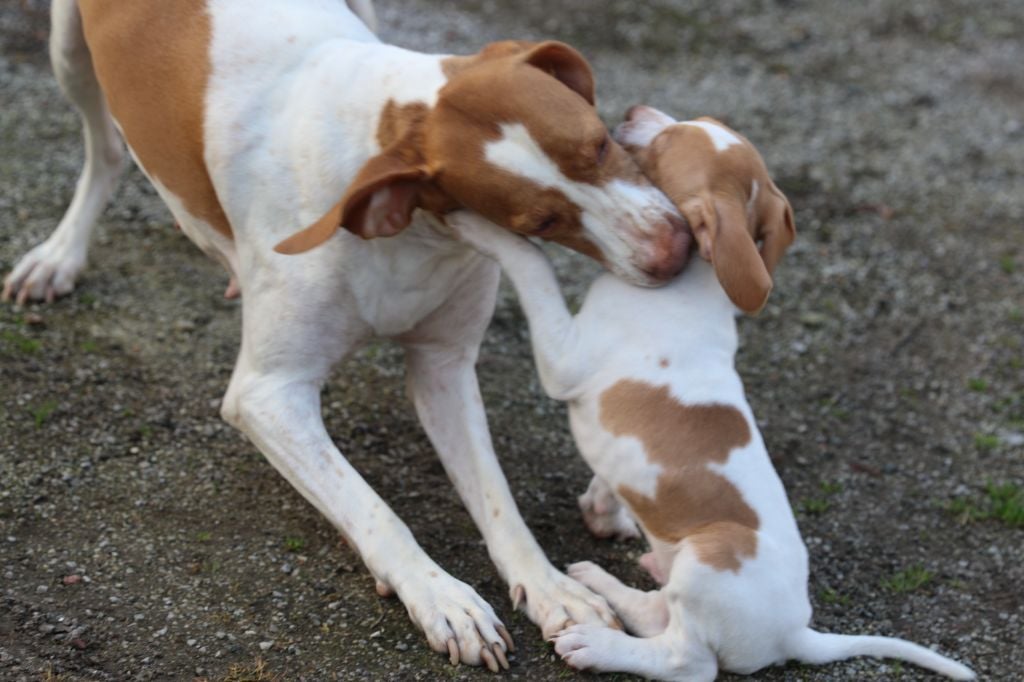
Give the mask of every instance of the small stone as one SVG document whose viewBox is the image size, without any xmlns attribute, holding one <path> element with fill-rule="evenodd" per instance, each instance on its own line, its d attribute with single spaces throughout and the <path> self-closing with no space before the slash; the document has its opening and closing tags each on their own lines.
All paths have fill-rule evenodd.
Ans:
<svg viewBox="0 0 1024 682">
<path fill-rule="evenodd" d="M 395 649 L 399 651 L 406 651 L 409 649 L 409 645 L 407 643 L 399 641 L 395 646 Z"/>
<path fill-rule="evenodd" d="M 261 651 L 267 651 L 273 646 L 274 642 L 272 641 L 263 641 L 258 644 Z"/>
<path fill-rule="evenodd" d="M 195 646 L 196 642 L 197 644 L 197 639 L 193 638 L 191 638 L 186 640 L 186 644 L 191 647 L 191 646 Z"/>
<path fill-rule="evenodd" d="M 40 585 L 36 587 L 36 592 L 41 594 L 42 593 L 46 593 L 48 590 L 48 586 L 44 585 Z"/>
<path fill-rule="evenodd" d="M 72 585 L 80 583 L 82 580 L 81 576 L 74 574 L 72 575 L 66 575 L 62 580 L 63 585 Z"/>
</svg>

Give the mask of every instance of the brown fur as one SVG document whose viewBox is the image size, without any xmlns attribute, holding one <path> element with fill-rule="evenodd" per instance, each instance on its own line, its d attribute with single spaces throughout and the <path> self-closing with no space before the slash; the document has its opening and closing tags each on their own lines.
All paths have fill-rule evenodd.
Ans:
<svg viewBox="0 0 1024 682">
<path fill-rule="evenodd" d="M 112 113 L 145 171 L 178 197 L 189 213 L 203 220 L 223 235 L 231 237 L 232 231 L 212 184 L 204 159 L 204 99 L 210 71 L 209 50 L 211 35 L 210 21 L 204 0 L 161 0 L 157 2 L 116 2 L 112 0 L 81 0 L 80 5 L 86 39 L 92 56 L 94 67 Z"/>
<path fill-rule="evenodd" d="M 603 393 L 600 402 L 600 419 L 605 428 L 615 436 L 633 436 L 642 442 L 649 461 L 662 466 L 653 499 L 627 486 L 620 486 L 618 491 L 646 530 L 659 539 L 673 543 L 685 540 L 693 547 L 700 561 L 719 570 L 739 571 L 741 557 L 753 557 L 756 552 L 759 517 L 729 480 L 708 468 L 706 464 L 726 462 L 732 450 L 750 443 L 750 428 L 744 416 L 734 407 L 718 404 L 686 405 L 672 397 L 667 386 L 656 387 L 636 380 L 621 380 Z"/>
<path fill-rule="evenodd" d="M 772 288 L 771 274 L 785 251 L 796 237 L 792 210 L 788 201 L 771 179 L 761 156 L 749 141 L 714 119 L 703 117 L 698 120 L 721 125 L 739 138 L 742 142 L 719 152 L 705 130 L 690 125 L 678 124 L 669 126 L 645 148 L 632 150 L 635 158 L 644 172 L 676 205 L 688 220 L 700 247 L 701 256 L 713 263 L 719 279 L 733 303 L 746 313 L 756 313 L 763 307 Z M 760 189 L 749 216 L 747 208 L 754 179 Z M 762 240 L 760 250 L 754 243 Z"/>
</svg>

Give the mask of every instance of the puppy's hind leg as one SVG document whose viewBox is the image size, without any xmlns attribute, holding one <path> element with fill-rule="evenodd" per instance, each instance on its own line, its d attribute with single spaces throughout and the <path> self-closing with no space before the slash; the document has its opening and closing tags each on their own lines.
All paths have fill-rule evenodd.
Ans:
<svg viewBox="0 0 1024 682">
<path fill-rule="evenodd" d="M 5 280 L 1 298 L 6 301 L 13 297 L 19 305 L 29 300 L 44 299 L 49 302 L 73 290 L 76 278 L 85 265 L 90 238 L 96 221 L 114 190 L 125 164 L 125 152 L 94 71 L 90 52 L 85 42 L 80 14 L 75 0 L 54 0 L 52 7 L 50 54 L 54 72 L 61 89 L 77 110 L 82 120 L 85 151 L 85 162 L 70 205 L 58 226 L 48 239 L 24 255 Z"/>
<path fill-rule="evenodd" d="M 600 538 L 613 538 L 620 540 L 639 537 L 640 533 L 634 520 L 627 509 L 615 496 L 606 482 L 596 474 L 592 479 L 585 493 L 577 499 L 585 523 L 593 536 Z"/>
<path fill-rule="evenodd" d="M 578 581 L 606 599 L 629 632 L 641 637 L 650 637 L 663 632 L 669 621 L 669 613 L 663 595 L 658 591 L 647 592 L 628 587 L 616 578 L 594 563 L 586 561 L 573 564 L 568 567 L 568 574 Z"/>
</svg>

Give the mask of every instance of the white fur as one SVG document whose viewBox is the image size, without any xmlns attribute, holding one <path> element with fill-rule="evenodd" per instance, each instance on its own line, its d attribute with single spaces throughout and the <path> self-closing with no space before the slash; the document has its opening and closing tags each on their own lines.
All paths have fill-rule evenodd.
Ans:
<svg viewBox="0 0 1024 682">
<path fill-rule="evenodd" d="M 666 582 L 660 591 L 645 593 L 626 587 L 592 563 L 570 566 L 570 574 L 607 598 L 632 634 L 586 623 L 567 628 L 556 639 L 556 650 L 573 668 L 630 672 L 654 679 L 712 681 L 720 669 L 744 674 L 791 659 L 820 663 L 857 655 L 901 658 L 957 679 L 974 679 L 971 670 L 915 644 L 891 638 L 826 635 L 809 629 L 811 610 L 807 592 L 808 558 L 781 481 L 774 470 L 733 365 L 738 341 L 734 308 L 707 262 L 695 258 L 682 274 L 662 289 L 640 289 L 605 274 L 593 284 L 578 315 L 572 318 L 560 297 L 550 295 L 558 286 L 545 256 L 525 240 L 504 231 L 468 212 L 450 218 L 460 237 L 484 253 L 497 258 L 515 286 L 530 326 L 534 352 L 546 391 L 569 402 L 570 423 L 581 453 L 596 474 L 581 502 L 587 524 L 601 531 L 620 528 L 620 509 L 606 497 L 621 486 L 650 489 L 650 465 L 635 438 L 608 433 L 599 418 L 601 393 L 624 378 L 668 387 L 672 396 L 685 405 L 713 403 L 735 407 L 744 417 L 751 431 L 750 442 L 731 451 L 726 461 L 709 467 L 730 482 L 759 517 L 756 556 L 742 558 L 738 573 L 702 564 L 686 540 L 671 545 L 647 533 L 653 551 L 642 562 Z"/>
</svg>

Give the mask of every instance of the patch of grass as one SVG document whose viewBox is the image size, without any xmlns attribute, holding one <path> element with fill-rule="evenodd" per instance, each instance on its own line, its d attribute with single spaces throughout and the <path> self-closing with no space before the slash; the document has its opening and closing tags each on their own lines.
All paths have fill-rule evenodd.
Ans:
<svg viewBox="0 0 1024 682">
<path fill-rule="evenodd" d="M 998 483 L 988 482 L 984 489 L 984 497 L 961 497 L 953 499 L 948 503 L 947 508 L 962 524 L 978 521 L 993 520 L 1001 522 L 1012 528 L 1024 528 L 1024 488 L 1014 483 Z"/>
<path fill-rule="evenodd" d="M 990 508 L 990 517 L 998 520 L 1012 527 L 1019 528 L 1024 527 L 1024 490 L 1015 484 L 1009 483 L 998 485 L 989 483 L 986 487 L 986 494 Z"/>
<path fill-rule="evenodd" d="M 1000 443 L 998 436 L 991 434 L 976 433 L 974 436 L 974 444 L 979 450 L 988 451 L 997 447 Z"/>
<path fill-rule="evenodd" d="M 96 341 L 92 339 L 88 339 L 81 343 L 81 351 L 88 353 L 95 353 L 98 349 L 98 345 Z"/>
<path fill-rule="evenodd" d="M 268 670 L 266 662 L 258 656 L 252 663 L 237 663 L 231 665 L 225 675 L 215 678 L 196 678 L 196 682 L 283 682 L 283 677 Z"/>
<path fill-rule="evenodd" d="M 804 513 L 811 515 L 819 515 L 825 513 L 830 507 L 830 503 L 827 499 L 821 498 L 806 498 L 801 501 L 801 508 Z"/>
<path fill-rule="evenodd" d="M 42 426 L 58 407 L 58 402 L 55 400 L 48 400 L 43 403 L 35 407 L 28 409 L 33 418 L 36 428 L 41 428 Z"/>
<path fill-rule="evenodd" d="M 87 293 L 81 293 L 78 297 L 80 302 L 85 305 L 90 306 L 94 304 L 98 300 L 93 294 Z"/>
<path fill-rule="evenodd" d="M 212 537 L 212 533 L 209 531 L 201 531 L 196 534 L 196 540 L 199 542 L 209 542 Z"/>
<path fill-rule="evenodd" d="M 881 586 L 888 590 L 897 593 L 904 593 L 913 591 L 918 589 L 929 583 L 933 579 L 933 574 L 924 567 L 917 565 L 896 573 L 891 577 L 882 581 Z"/>
<path fill-rule="evenodd" d="M 1015 308 L 1009 311 L 1008 317 L 1011 322 L 1024 322 L 1024 309 L 1019 308 Z"/>
<path fill-rule="evenodd" d="M 824 588 L 818 592 L 818 597 L 821 602 L 827 604 L 838 604 L 842 606 L 848 606 L 852 601 L 850 597 L 839 593 L 835 590 L 831 588 Z"/>
<path fill-rule="evenodd" d="M 19 352 L 26 354 L 34 354 L 39 352 L 42 348 L 42 344 L 40 340 L 29 337 L 14 331 L 5 331 L 0 336 L 3 341 Z"/>
<path fill-rule="evenodd" d="M 300 552 L 306 545 L 306 541 L 300 537 L 286 537 L 284 542 L 287 550 L 291 552 Z"/>
<path fill-rule="evenodd" d="M 1013 274 L 1016 269 L 1016 264 L 1014 258 L 1009 255 L 1005 255 L 1000 258 L 999 265 L 1000 269 L 1006 274 Z"/>
<path fill-rule="evenodd" d="M 977 392 L 985 392 L 988 388 L 988 383 L 985 379 L 981 378 L 971 378 L 967 380 L 967 385 L 970 390 Z"/>
<path fill-rule="evenodd" d="M 837 481 L 823 481 L 820 485 L 821 492 L 827 495 L 834 495 L 838 493 L 842 490 L 842 484 Z"/>
</svg>

